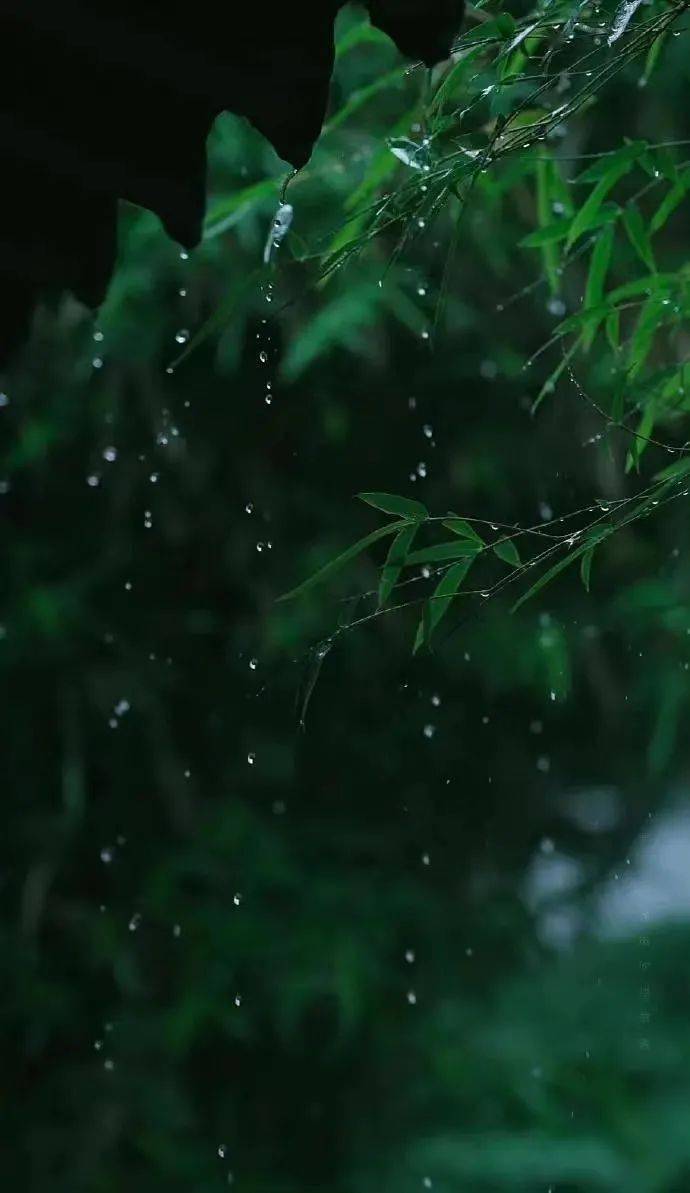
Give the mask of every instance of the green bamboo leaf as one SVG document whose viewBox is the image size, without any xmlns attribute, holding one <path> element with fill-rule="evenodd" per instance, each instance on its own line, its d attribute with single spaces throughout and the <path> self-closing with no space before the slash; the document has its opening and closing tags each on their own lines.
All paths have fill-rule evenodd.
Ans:
<svg viewBox="0 0 690 1193">
<path fill-rule="evenodd" d="M 580 571 L 582 582 L 587 592 L 590 592 L 590 580 L 592 563 L 595 549 L 595 545 L 586 550 L 581 559 Z"/>
<path fill-rule="evenodd" d="M 591 543 L 584 543 L 572 550 L 544 573 L 539 578 L 514 604 L 511 609 L 511 613 L 514 613 L 558 575 L 574 563 L 591 547 Z"/>
<path fill-rule="evenodd" d="M 441 543 L 413 552 L 407 555 L 404 566 L 410 566 L 466 557 L 474 558 L 479 551 L 478 545 L 472 542 L 455 540 Z"/>
<path fill-rule="evenodd" d="M 677 181 L 671 186 L 651 220 L 650 225 L 650 231 L 652 235 L 658 232 L 664 225 L 673 212 L 684 199 L 690 186 L 690 167 L 687 167 L 679 173 Z"/>
<path fill-rule="evenodd" d="M 482 546 L 483 546 L 483 540 L 476 530 L 472 526 L 469 522 L 464 519 L 454 515 L 453 516 L 443 520 L 442 525 L 456 534 L 462 537 L 469 539 Z"/>
<path fill-rule="evenodd" d="M 620 311 L 614 308 L 605 319 L 605 331 L 608 342 L 613 351 L 618 351 L 620 347 Z"/>
<path fill-rule="evenodd" d="M 410 548 L 419 528 L 418 522 L 402 528 L 395 537 L 392 542 L 382 571 L 378 594 L 378 604 L 379 608 L 383 607 L 388 599 L 401 573 L 403 562 Z"/>
<path fill-rule="evenodd" d="M 554 392 L 556 384 L 560 377 L 567 367 L 570 360 L 581 345 L 581 336 L 578 336 L 571 344 L 567 350 L 563 354 L 558 364 L 546 380 L 542 385 L 532 406 L 531 413 L 534 414 L 544 400 L 546 396 Z"/>
<path fill-rule="evenodd" d="M 644 364 L 651 349 L 661 321 L 661 317 L 665 306 L 664 298 L 661 293 L 653 293 L 644 304 L 637 321 L 630 345 L 629 356 L 629 376 L 631 380 L 638 375 Z"/>
<path fill-rule="evenodd" d="M 579 237 L 593 226 L 603 203 L 609 193 L 616 184 L 629 170 L 632 162 L 628 160 L 619 160 L 614 163 L 610 163 L 607 171 L 596 184 L 581 207 L 574 216 L 566 242 L 566 249 L 570 249 Z"/>
<path fill-rule="evenodd" d="M 618 150 L 603 154 L 590 166 L 585 169 L 577 178 L 577 183 L 594 182 L 607 179 L 614 172 L 621 170 L 626 173 L 632 166 L 647 150 L 647 141 L 640 140 L 629 143 Z"/>
<path fill-rule="evenodd" d="M 656 271 L 656 264 L 648 232 L 638 207 L 634 204 L 629 204 L 623 209 L 623 223 L 631 243 L 636 252 L 642 261 L 652 273 Z"/>
<path fill-rule="evenodd" d="M 360 500 L 386 513 L 420 521 L 429 517 L 428 510 L 421 502 L 400 496 L 383 492 L 362 492 L 357 495 Z"/>
<path fill-rule="evenodd" d="M 636 434 L 631 442 L 631 446 L 627 454 L 625 469 L 627 474 L 634 468 L 639 471 L 639 461 L 648 444 L 646 441 L 652 433 L 656 419 L 656 410 L 653 402 L 649 402 L 644 411 L 636 429 Z"/>
<path fill-rule="evenodd" d="M 607 301 L 612 305 L 616 305 L 625 300 L 643 295 L 649 296 L 653 291 L 667 290 L 678 283 L 678 276 L 674 273 L 657 273 L 652 276 L 647 275 L 634 279 L 615 288 L 607 293 Z"/>
<path fill-rule="evenodd" d="M 521 566 L 521 559 L 517 548 L 514 542 L 508 538 L 492 545 L 493 553 L 500 559 L 513 567 L 517 567 Z"/>
<path fill-rule="evenodd" d="M 604 290 L 604 285 L 611 258 L 615 231 L 610 225 L 597 239 L 592 252 L 584 300 L 584 309 L 589 311 L 600 306 L 602 302 Z M 591 346 L 601 319 L 598 315 L 593 314 L 583 328 L 582 341 L 583 350 L 587 351 Z"/>
<path fill-rule="evenodd" d="M 413 650 L 415 654 L 425 641 L 429 641 L 434 630 L 447 611 L 453 599 L 456 595 L 472 564 L 474 558 L 468 558 L 450 567 L 444 574 L 429 600 L 424 605 L 422 618 L 418 626 Z"/>
<path fill-rule="evenodd" d="M 537 211 L 539 222 L 542 228 L 548 224 L 551 211 L 550 177 L 552 172 L 550 161 L 539 158 L 536 163 L 537 193 Z M 558 269 L 558 255 L 554 242 L 546 242 L 542 248 L 542 256 L 544 267 L 550 290 L 553 295 L 557 294 L 560 287 Z"/>
<path fill-rule="evenodd" d="M 286 593 L 277 598 L 278 603 L 304 594 L 312 588 L 328 579 L 336 572 L 378 540 L 390 534 L 396 533 L 408 523 L 401 521 L 397 521 L 381 527 L 362 538 L 341 554 L 330 561 L 310 577 Z"/>
</svg>

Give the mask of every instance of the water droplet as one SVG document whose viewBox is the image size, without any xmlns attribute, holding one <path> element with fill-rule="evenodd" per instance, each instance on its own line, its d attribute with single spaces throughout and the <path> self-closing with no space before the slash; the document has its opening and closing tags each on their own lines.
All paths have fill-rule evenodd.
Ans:
<svg viewBox="0 0 690 1193">
<path fill-rule="evenodd" d="M 233 895 L 233 904 L 236 906 L 240 906 L 242 899 L 241 893 L 237 892 Z"/>
<path fill-rule="evenodd" d="M 9 405 L 9 399 L 8 395 L 4 392 L 0 392 L 0 407 L 5 407 Z"/>
<path fill-rule="evenodd" d="M 101 849 L 100 853 L 100 857 L 101 861 L 105 864 L 109 864 L 112 862 L 114 854 L 112 847 L 106 846 Z"/>
<path fill-rule="evenodd" d="M 423 434 L 429 439 L 431 439 L 433 435 L 433 429 L 430 424 L 425 424 L 423 427 Z"/>
<path fill-rule="evenodd" d="M 226 1144 L 219 1144 L 217 1151 L 218 1156 L 222 1159 L 226 1158 L 228 1152 L 228 1148 Z"/>
<path fill-rule="evenodd" d="M 112 1072 L 114 1069 L 114 1062 L 111 1058 L 107 1058 L 104 1062 L 104 1069 L 109 1072 Z"/>
<path fill-rule="evenodd" d="M 190 337 L 190 333 L 188 329 L 182 328 L 176 332 L 175 337 L 176 342 L 180 344 L 184 344 L 188 341 Z"/>
<path fill-rule="evenodd" d="M 264 546 L 263 542 L 257 542 L 256 547 L 257 552 L 261 553 L 263 551 L 264 547 Z"/>
<path fill-rule="evenodd" d="M 103 366 L 103 359 L 99 356 L 95 356 L 92 360 L 92 367 L 97 370 L 101 369 Z"/>
<path fill-rule="evenodd" d="M 540 843 L 540 849 L 543 854 L 549 855 L 554 853 L 555 849 L 555 844 L 552 838 L 548 837 L 543 837 Z"/>
<path fill-rule="evenodd" d="M 180 260 L 184 261 L 188 260 L 189 256 L 188 252 L 184 250 L 180 250 L 179 256 Z"/>
<path fill-rule="evenodd" d="M 182 297 L 186 297 L 187 295 L 187 289 L 185 288 L 180 288 L 178 291 L 179 296 Z"/>
<path fill-rule="evenodd" d="M 142 918 L 141 913 L 136 912 L 132 916 L 129 922 L 128 926 L 129 932 L 135 932 L 140 925 Z"/>
<path fill-rule="evenodd" d="M 101 1051 L 103 1047 L 103 1040 L 99 1039 L 97 1039 L 94 1043 L 94 1049 L 97 1051 Z"/>
<path fill-rule="evenodd" d="M 173 927 L 173 935 L 175 938 L 179 938 L 181 934 L 181 925 L 177 922 Z"/>
<path fill-rule="evenodd" d="M 249 666 L 251 670 L 255 671 L 256 670 L 258 665 L 258 661 L 256 658 L 252 658 L 249 662 Z"/>
<path fill-rule="evenodd" d="M 417 996 L 414 990 L 408 990 L 406 997 L 407 1001 L 410 1005 L 415 1005 L 417 1001 Z"/>
<path fill-rule="evenodd" d="M 268 360 L 268 356 L 265 350 L 261 350 L 259 353 L 259 360 L 262 364 L 266 364 Z"/>
<path fill-rule="evenodd" d="M 247 755 L 247 761 L 249 765 L 254 765 L 256 758 L 256 754 L 253 752 L 249 752 Z"/>
<path fill-rule="evenodd" d="M 409 949 L 404 953 L 405 961 L 409 964 L 414 963 L 415 959 L 415 954 L 413 950 Z"/>
<path fill-rule="evenodd" d="M 253 503 L 249 501 L 245 505 L 245 512 L 248 514 L 252 514 L 254 509 Z"/>
<path fill-rule="evenodd" d="M 438 707 L 441 703 L 441 697 L 437 694 L 433 694 L 431 697 L 431 703 L 434 707 Z"/>
<path fill-rule="evenodd" d="M 92 474 L 86 477 L 88 486 L 93 488 L 99 486 L 100 482 L 100 477 L 96 474 Z"/>
<path fill-rule="evenodd" d="M 421 461 L 417 464 L 416 473 L 421 478 L 426 478 L 427 474 L 427 466 L 425 462 Z"/>
<path fill-rule="evenodd" d="M 237 1008 L 241 1005 L 241 996 L 237 993 L 234 998 L 234 1003 Z"/>
<path fill-rule="evenodd" d="M 436 727 L 432 724 L 426 724 L 423 729 L 423 734 L 425 738 L 429 739 L 433 738 L 436 731 Z"/>
<path fill-rule="evenodd" d="M 429 853 L 425 852 L 421 856 L 422 865 L 429 866 L 431 861 Z"/>
<path fill-rule="evenodd" d="M 104 448 L 102 453 L 103 459 L 109 462 L 114 462 L 117 458 L 117 449 L 113 446 L 109 446 Z"/>
<path fill-rule="evenodd" d="M 96 330 L 93 334 L 93 340 L 98 343 L 102 342 L 104 338 L 104 333 L 100 330 Z"/>
<path fill-rule="evenodd" d="M 125 715 L 130 709 L 130 704 L 128 700 L 122 697 L 115 706 L 113 712 L 114 710 L 115 715 L 119 717 Z"/>
</svg>

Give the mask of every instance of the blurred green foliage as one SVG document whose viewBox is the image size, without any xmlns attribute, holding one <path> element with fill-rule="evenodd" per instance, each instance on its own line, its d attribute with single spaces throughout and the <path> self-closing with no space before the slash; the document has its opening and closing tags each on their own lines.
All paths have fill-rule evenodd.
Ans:
<svg viewBox="0 0 690 1193">
<path fill-rule="evenodd" d="M 533 10 L 477 6 L 453 58 L 431 76 L 408 66 L 354 8 L 342 14 L 330 117 L 311 163 L 289 186 L 295 221 L 270 270 L 260 259 L 286 171 L 259 135 L 233 116 L 219 118 L 209 145 L 209 211 L 203 245 L 186 260 L 149 213 L 122 208 L 120 265 L 97 322 L 70 300 L 39 314 L 29 348 L 5 383 L 2 436 L 5 825 L 2 842 L 3 1188 L 54 1193 L 212 1193 L 233 1183 L 241 1193 L 464 1191 L 480 1193 L 683 1193 L 690 1188 L 688 1025 L 690 933 L 680 907 L 669 925 L 643 900 L 640 917 L 606 922 L 605 909 L 641 866 L 640 849 L 684 804 L 690 636 L 688 529 L 682 482 L 686 433 L 688 54 L 683 10 L 645 3 L 609 48 L 620 10 L 555 2 Z M 410 651 L 443 561 L 403 563 L 428 542 L 404 540 L 381 577 L 389 538 L 360 553 L 329 584 L 286 603 L 275 599 L 386 519 L 352 496 L 385 492 L 421 502 L 459 543 L 471 541 L 459 519 L 500 548 L 475 564 L 487 577 L 448 604 L 428 650 Z M 567 558 L 570 514 L 635 509 L 590 559 L 591 570 L 566 569 L 512 614 L 532 548 L 554 525 L 559 559 Z M 632 322 L 620 287 L 639 283 Z"/>
</svg>

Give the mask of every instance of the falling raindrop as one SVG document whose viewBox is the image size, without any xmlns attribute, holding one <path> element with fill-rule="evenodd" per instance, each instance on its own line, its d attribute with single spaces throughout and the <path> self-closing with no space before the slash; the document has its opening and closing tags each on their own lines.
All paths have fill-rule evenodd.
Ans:
<svg viewBox="0 0 690 1193">
<path fill-rule="evenodd" d="M 269 263 L 274 252 L 279 248 L 290 228 L 295 210 L 291 204 L 281 201 L 274 216 L 264 249 L 263 259 L 265 264 Z"/>
<path fill-rule="evenodd" d="M 100 857 L 101 861 L 105 864 L 109 864 L 112 862 L 114 854 L 112 847 L 106 846 L 101 849 L 100 853 Z"/>
<path fill-rule="evenodd" d="M 429 723 L 424 726 L 423 731 L 423 736 L 428 739 L 432 739 L 436 731 L 436 727 L 432 724 Z"/>
<path fill-rule="evenodd" d="M 113 446 L 107 446 L 102 453 L 103 459 L 108 462 L 114 462 L 117 458 L 117 449 Z"/>
<path fill-rule="evenodd" d="M 180 344 L 184 344 L 188 341 L 190 337 L 190 333 L 188 329 L 182 328 L 176 332 L 175 337 L 176 342 Z"/>
<path fill-rule="evenodd" d="M 141 913 L 137 912 L 132 915 L 132 916 L 129 922 L 128 926 L 129 932 L 135 932 L 140 925 L 142 918 Z"/>
<path fill-rule="evenodd" d="M 240 906 L 242 899 L 241 893 L 237 892 L 233 895 L 233 904 L 236 906 Z"/>
<path fill-rule="evenodd" d="M 256 754 L 253 752 L 249 752 L 247 755 L 247 761 L 249 765 L 254 765 L 256 758 Z"/>
<path fill-rule="evenodd" d="M 408 990 L 406 997 L 407 1001 L 410 1005 L 415 1005 L 417 1001 L 417 996 L 414 990 Z"/>
</svg>

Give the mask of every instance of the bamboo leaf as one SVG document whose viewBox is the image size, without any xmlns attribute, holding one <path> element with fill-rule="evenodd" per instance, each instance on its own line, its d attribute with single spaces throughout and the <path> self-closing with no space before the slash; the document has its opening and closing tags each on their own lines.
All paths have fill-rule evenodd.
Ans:
<svg viewBox="0 0 690 1193">
<path fill-rule="evenodd" d="M 623 175 L 627 173 L 632 164 L 632 160 L 619 160 L 609 164 L 607 171 L 599 180 L 573 218 L 566 242 L 566 249 L 570 248 L 582 234 L 592 227 L 606 197 Z"/>
<path fill-rule="evenodd" d="M 656 272 L 656 264 L 648 232 L 638 207 L 634 204 L 630 204 L 625 207 L 623 214 L 623 223 L 631 243 L 636 252 L 642 261 L 652 272 Z"/>
<path fill-rule="evenodd" d="M 493 550 L 495 555 L 504 562 L 508 563 L 511 567 L 517 567 L 521 566 L 521 561 L 519 553 L 513 541 L 509 539 L 493 544 Z"/>
<path fill-rule="evenodd" d="M 684 199 L 690 186 L 690 167 L 686 167 L 679 175 L 677 180 L 667 193 L 652 218 L 650 224 L 650 231 L 652 235 L 660 230 L 674 211 Z"/>
<path fill-rule="evenodd" d="M 456 595 L 472 564 L 474 558 L 469 558 L 450 567 L 445 573 L 431 596 L 424 606 L 422 618 L 418 626 L 413 649 L 414 654 L 424 643 L 429 641 L 434 630 L 447 611 L 453 599 Z"/>
<path fill-rule="evenodd" d="M 590 580 L 592 563 L 595 549 L 595 545 L 586 550 L 581 559 L 580 571 L 582 582 L 587 592 L 590 592 Z"/>
<path fill-rule="evenodd" d="M 401 530 L 406 523 L 399 521 L 381 527 L 362 538 L 341 554 L 330 561 L 311 576 L 291 590 L 277 598 L 278 603 L 302 595 L 317 585 L 327 580 L 336 572 L 378 540 L 388 535 Z"/>
<path fill-rule="evenodd" d="M 613 227 L 607 227 L 597 239 L 592 252 L 584 300 L 585 311 L 599 306 L 602 302 L 604 290 L 604 285 L 610 262 L 615 232 Z M 583 350 L 587 351 L 591 346 L 602 316 L 593 314 L 583 328 L 582 341 Z"/>
<path fill-rule="evenodd" d="M 407 555 L 404 566 L 408 566 L 445 561 L 446 560 L 467 557 L 473 558 L 480 550 L 475 543 L 456 540 L 450 541 L 438 544 L 413 552 Z"/>
<path fill-rule="evenodd" d="M 476 530 L 463 518 L 453 516 L 443 520 L 442 525 L 456 534 L 471 540 L 479 545 L 483 546 L 483 540 Z"/>
<path fill-rule="evenodd" d="M 378 604 L 379 608 L 385 605 L 400 575 L 403 562 L 410 548 L 419 528 L 419 523 L 414 523 L 402 528 L 395 537 L 392 542 L 382 571 L 378 594 Z"/>
<path fill-rule="evenodd" d="M 386 513 L 422 521 L 429 516 L 427 508 L 419 501 L 388 493 L 375 491 L 373 492 L 362 492 L 357 495 L 360 500 Z"/>
</svg>

